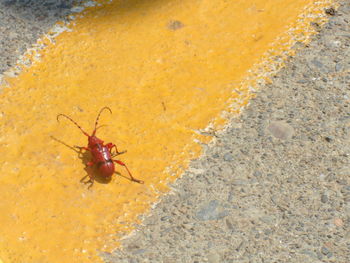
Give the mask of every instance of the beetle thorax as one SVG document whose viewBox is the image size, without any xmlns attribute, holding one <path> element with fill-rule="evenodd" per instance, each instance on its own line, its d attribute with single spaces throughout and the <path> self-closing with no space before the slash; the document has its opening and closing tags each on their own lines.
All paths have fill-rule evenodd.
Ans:
<svg viewBox="0 0 350 263">
<path fill-rule="evenodd" d="M 94 146 L 98 144 L 102 144 L 103 146 L 103 141 L 95 136 L 89 136 L 88 140 L 89 148 L 93 148 Z"/>
</svg>

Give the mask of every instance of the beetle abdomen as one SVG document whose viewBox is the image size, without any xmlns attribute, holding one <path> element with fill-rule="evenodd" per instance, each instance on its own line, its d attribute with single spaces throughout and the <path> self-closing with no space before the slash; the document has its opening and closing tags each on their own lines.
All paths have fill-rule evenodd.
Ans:
<svg viewBox="0 0 350 263">
<path fill-rule="evenodd" d="M 108 161 L 98 163 L 98 169 L 101 175 L 101 176 L 108 177 L 112 176 L 115 170 L 115 168 L 114 164 L 112 160 L 108 160 Z"/>
</svg>

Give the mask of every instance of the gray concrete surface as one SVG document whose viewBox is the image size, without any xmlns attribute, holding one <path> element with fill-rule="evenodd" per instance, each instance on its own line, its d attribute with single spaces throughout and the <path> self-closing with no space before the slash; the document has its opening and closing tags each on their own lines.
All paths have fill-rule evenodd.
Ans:
<svg viewBox="0 0 350 263">
<path fill-rule="evenodd" d="M 190 170 L 173 185 L 173 191 L 162 200 L 138 229 L 137 233 L 123 241 L 124 249 L 102 255 L 106 262 L 194 262 L 266 262 L 323 262 L 350 263 L 350 143 L 350 108 L 350 1 L 343 0 L 340 8 L 309 46 L 302 49 L 274 79 L 272 84 L 262 90 L 240 117 L 231 120 L 229 128 L 223 133 L 218 135 L 215 145 L 206 148 L 204 157 L 192 162 Z M 19 55 L 57 20 L 70 13 L 71 1 L 0 0 L 0 73 L 12 66 Z"/>
</svg>

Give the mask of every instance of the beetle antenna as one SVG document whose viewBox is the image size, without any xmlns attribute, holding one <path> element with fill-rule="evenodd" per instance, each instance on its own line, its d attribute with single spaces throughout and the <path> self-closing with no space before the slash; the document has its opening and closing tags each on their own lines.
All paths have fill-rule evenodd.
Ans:
<svg viewBox="0 0 350 263">
<path fill-rule="evenodd" d="M 95 126 L 92 136 L 94 136 L 96 132 L 99 119 L 101 114 L 105 109 L 108 110 L 112 115 L 112 112 L 110 108 L 108 107 L 103 107 L 100 111 L 97 117 L 95 122 Z"/>
<path fill-rule="evenodd" d="M 66 118 L 75 124 L 83 133 L 85 135 L 89 137 L 89 134 L 86 133 L 81 127 L 81 126 L 68 116 L 64 114 L 60 114 L 58 115 L 57 116 L 57 120 L 59 123 L 59 117 L 62 116 Z"/>
</svg>

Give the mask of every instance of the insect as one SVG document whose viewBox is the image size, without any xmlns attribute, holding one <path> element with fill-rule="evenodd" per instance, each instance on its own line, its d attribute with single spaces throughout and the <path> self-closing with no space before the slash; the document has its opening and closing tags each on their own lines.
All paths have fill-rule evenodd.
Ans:
<svg viewBox="0 0 350 263">
<path fill-rule="evenodd" d="M 115 157 L 126 152 L 127 151 L 119 152 L 115 144 L 111 143 L 104 144 L 104 141 L 100 139 L 96 136 L 96 132 L 99 119 L 101 114 L 104 110 L 108 110 L 112 114 L 111 108 L 107 107 L 103 107 L 100 111 L 96 118 L 95 125 L 92 135 L 90 135 L 82 129 L 80 125 L 71 118 L 65 114 L 61 114 L 57 115 L 57 121 L 59 122 L 59 117 L 64 117 L 72 122 L 81 130 L 84 135 L 88 137 L 88 146 L 86 147 L 74 146 L 81 151 L 85 150 L 91 153 L 92 159 L 86 164 L 89 168 L 96 164 L 98 172 L 101 176 L 105 178 L 109 178 L 113 175 L 115 171 L 115 167 L 114 163 L 118 164 L 125 167 L 132 181 L 143 184 L 144 182 L 133 177 L 126 164 L 119 160 L 112 159 Z M 90 187 L 94 184 L 94 177 L 91 175 L 89 175 L 91 184 Z M 113 147 L 115 151 L 113 154 L 112 152 Z"/>
</svg>

